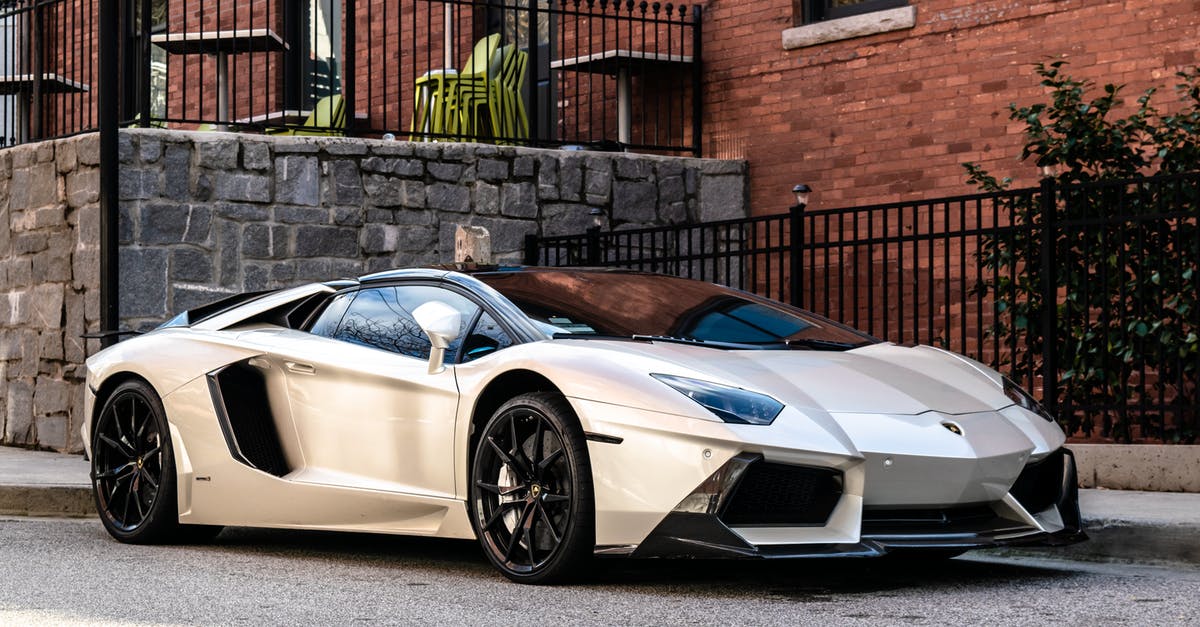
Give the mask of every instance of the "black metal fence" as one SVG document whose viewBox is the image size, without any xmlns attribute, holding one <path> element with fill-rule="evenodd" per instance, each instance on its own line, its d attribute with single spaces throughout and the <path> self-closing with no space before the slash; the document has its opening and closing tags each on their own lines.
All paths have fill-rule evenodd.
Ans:
<svg viewBox="0 0 1200 627">
<path fill-rule="evenodd" d="M 97 130 L 98 121 L 94 87 L 97 70 L 96 7 L 94 0 L 0 0 L 0 147 Z"/>
<path fill-rule="evenodd" d="M 582 148 L 700 154 L 701 9 L 657 2 L 558 0 L 408 0 L 398 3 L 345 0 L 314 2 L 221 2 L 217 0 L 133 0 L 126 21 L 135 26 L 126 40 L 123 124 L 278 133 L 343 134 L 434 141 L 475 141 L 542 146 L 578 145 Z"/>
<path fill-rule="evenodd" d="M 1061 185 L 1048 178 L 1040 187 L 924 201 L 808 211 L 794 206 L 789 213 L 710 223 L 539 238 L 527 241 L 527 264 L 613 266 L 673 274 L 718 282 L 796 304 L 893 342 L 941 346 L 989 364 L 1035 392 L 1071 432 L 1119 440 L 1195 441 L 1200 423 L 1197 383 L 1200 375 L 1200 174 Z"/>
</svg>

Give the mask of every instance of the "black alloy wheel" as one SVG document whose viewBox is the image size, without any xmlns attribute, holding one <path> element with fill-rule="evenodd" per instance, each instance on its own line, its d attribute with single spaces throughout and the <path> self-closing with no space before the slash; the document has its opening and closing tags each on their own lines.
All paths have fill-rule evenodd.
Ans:
<svg viewBox="0 0 1200 627">
<path fill-rule="evenodd" d="M 123 542 L 142 544 L 184 539 L 197 540 L 215 535 L 221 527 L 179 525 L 176 505 L 175 468 L 168 426 L 160 399 L 146 382 L 131 380 L 120 385 L 106 398 L 92 430 L 92 479 L 95 502 L 103 525 L 113 537 Z"/>
<path fill-rule="evenodd" d="M 541 392 L 518 396 L 498 409 L 478 438 L 470 485 L 472 523 L 489 560 L 507 577 L 520 583 L 558 583 L 568 580 L 589 560 L 594 548 L 594 509 L 590 469 L 582 431 L 567 401 L 558 395 Z"/>
</svg>

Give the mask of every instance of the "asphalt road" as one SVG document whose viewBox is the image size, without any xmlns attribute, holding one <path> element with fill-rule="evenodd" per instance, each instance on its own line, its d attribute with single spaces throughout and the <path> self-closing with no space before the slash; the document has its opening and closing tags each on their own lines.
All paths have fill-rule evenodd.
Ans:
<svg viewBox="0 0 1200 627">
<path fill-rule="evenodd" d="M 713 624 L 1059 624 L 1091 626 L 1113 624 L 1200 624 L 1200 569 L 1174 569 L 996 557 L 960 558 L 934 566 L 874 561 L 722 562 L 602 561 L 588 584 L 565 587 L 534 587 L 511 584 L 493 572 L 473 543 L 383 536 L 238 529 L 227 530 L 209 546 L 142 547 L 112 542 L 96 520 L 0 518 L 0 624 L 215 624 L 330 625 L 400 623 L 447 624 Z"/>
</svg>

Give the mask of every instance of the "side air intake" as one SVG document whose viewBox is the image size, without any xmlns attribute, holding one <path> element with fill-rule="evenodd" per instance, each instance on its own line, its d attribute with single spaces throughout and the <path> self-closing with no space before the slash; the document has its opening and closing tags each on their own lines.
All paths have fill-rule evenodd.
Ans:
<svg viewBox="0 0 1200 627">
<path fill-rule="evenodd" d="M 282 450 L 268 398 L 265 378 L 260 371 L 244 362 L 239 362 L 208 374 L 208 383 L 222 431 L 232 456 L 239 462 L 276 476 L 283 476 L 290 471 Z"/>
</svg>

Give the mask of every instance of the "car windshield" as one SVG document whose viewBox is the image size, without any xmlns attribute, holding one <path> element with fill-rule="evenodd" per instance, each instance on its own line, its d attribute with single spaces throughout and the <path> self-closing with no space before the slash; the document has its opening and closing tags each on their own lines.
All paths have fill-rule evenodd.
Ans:
<svg viewBox="0 0 1200 627">
<path fill-rule="evenodd" d="M 774 348 L 846 349 L 877 342 L 874 338 L 829 320 L 782 303 L 706 282 L 659 275 L 623 272 L 554 270 L 526 270 L 517 272 L 487 273 L 475 276 L 508 298 L 551 336 L 569 336 L 647 337 Z"/>
</svg>

